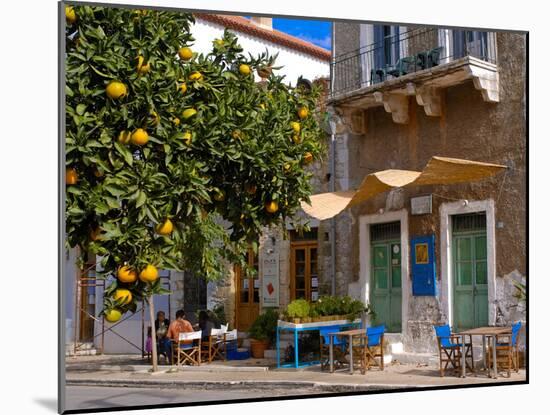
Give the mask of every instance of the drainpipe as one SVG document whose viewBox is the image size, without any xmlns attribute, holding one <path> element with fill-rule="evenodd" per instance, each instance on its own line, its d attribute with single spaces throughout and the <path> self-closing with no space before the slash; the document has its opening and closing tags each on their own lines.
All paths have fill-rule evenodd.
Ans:
<svg viewBox="0 0 550 415">
<path fill-rule="evenodd" d="M 335 217 L 331 217 L 330 239 L 331 243 L 331 295 L 335 296 L 336 292 L 336 234 L 336 224 Z M 329 191 L 334 193 L 335 189 L 335 134 L 336 126 L 331 124 L 330 156 L 329 154 L 330 162 L 330 176 Z M 335 75 L 334 71 L 335 53 L 335 22 L 332 22 L 331 57 L 330 96 L 332 96 L 334 89 Z"/>
</svg>

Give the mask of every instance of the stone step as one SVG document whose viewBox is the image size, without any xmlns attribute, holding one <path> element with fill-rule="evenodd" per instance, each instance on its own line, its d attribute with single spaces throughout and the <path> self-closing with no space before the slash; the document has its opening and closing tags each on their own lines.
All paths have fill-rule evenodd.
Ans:
<svg viewBox="0 0 550 415">
<path fill-rule="evenodd" d="M 75 351 L 74 342 L 72 342 L 65 345 L 65 356 L 87 356 L 96 355 L 97 351 L 93 343 L 77 343 L 76 354 Z"/>
</svg>

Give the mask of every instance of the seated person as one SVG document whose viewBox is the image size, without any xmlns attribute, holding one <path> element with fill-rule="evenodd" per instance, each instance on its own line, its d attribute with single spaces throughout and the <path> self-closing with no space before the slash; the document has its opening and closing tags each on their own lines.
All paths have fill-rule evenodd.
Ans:
<svg viewBox="0 0 550 415">
<path fill-rule="evenodd" d="M 210 317 L 207 311 L 203 310 L 202 309 L 199 313 L 198 320 L 198 326 L 201 331 L 202 329 L 202 336 L 203 340 L 208 338 L 211 332 L 212 327 L 213 328 L 219 328 L 215 323 Z"/>
<path fill-rule="evenodd" d="M 162 311 L 157 311 L 157 318 L 155 321 L 155 327 L 157 342 L 159 346 L 159 355 L 162 354 L 168 359 L 171 355 L 171 343 L 167 336 L 168 328 L 170 324 L 169 320 L 165 318 L 165 313 Z"/>
<path fill-rule="evenodd" d="M 175 342 L 178 342 L 180 333 L 186 333 L 194 331 L 192 326 L 190 322 L 185 319 L 185 312 L 182 310 L 178 310 L 176 313 L 176 319 L 170 323 L 167 334 L 167 338 Z M 192 340 L 183 342 L 183 344 L 192 344 Z"/>
</svg>

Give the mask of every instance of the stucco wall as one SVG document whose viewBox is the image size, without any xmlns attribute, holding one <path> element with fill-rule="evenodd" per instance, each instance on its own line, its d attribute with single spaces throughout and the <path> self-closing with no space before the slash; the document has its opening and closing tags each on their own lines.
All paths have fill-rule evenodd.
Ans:
<svg viewBox="0 0 550 415">
<path fill-rule="evenodd" d="M 396 124 L 382 106 L 367 110 L 367 133 L 361 136 L 346 134 L 337 138 L 348 145 L 337 147 L 337 172 L 337 190 L 358 186 L 366 174 L 390 168 L 416 170 L 421 170 L 433 155 L 462 158 L 504 164 L 512 167 L 504 173 L 480 182 L 447 186 L 428 186 L 404 189 L 397 195 L 382 194 L 351 210 L 353 226 L 349 227 L 350 218 L 344 213 L 337 216 L 339 233 L 338 240 L 346 248 L 337 250 L 347 258 L 337 257 L 340 264 L 344 264 L 348 282 L 352 284 L 359 272 L 360 262 L 358 217 L 364 215 L 406 207 L 410 212 L 410 197 L 418 195 L 433 194 L 432 215 L 409 216 L 409 236 L 435 234 L 438 284 L 441 277 L 439 208 L 442 203 L 463 199 L 474 200 L 495 200 L 496 273 L 497 281 L 496 295 L 497 323 L 507 323 L 524 317 L 521 307 L 517 307 L 511 280 L 526 277 L 526 141 L 525 116 L 525 35 L 499 32 L 497 37 L 500 84 L 500 103 L 488 103 L 483 101 L 480 91 L 476 90 L 471 81 L 442 90 L 442 113 L 440 117 L 428 117 L 412 96 L 409 100 L 409 122 L 405 125 Z M 446 315 L 441 306 L 440 297 L 412 297 L 409 306 L 408 338 L 411 344 L 420 345 L 417 349 L 431 349 L 435 343 L 429 340 L 433 335 L 431 325 L 445 319 Z M 348 34 L 340 38 L 337 24 L 336 51 L 342 43 L 348 43 Z"/>
</svg>

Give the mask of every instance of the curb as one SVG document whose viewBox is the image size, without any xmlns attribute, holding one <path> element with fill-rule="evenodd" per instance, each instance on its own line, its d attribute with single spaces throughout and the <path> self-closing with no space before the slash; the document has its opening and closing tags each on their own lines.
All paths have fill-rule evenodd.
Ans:
<svg viewBox="0 0 550 415">
<path fill-rule="evenodd" d="M 80 364 L 71 364 L 66 366 L 66 372 L 77 371 L 105 371 L 128 372 L 147 372 L 151 367 L 151 365 L 114 365 Z M 186 366 L 184 370 L 179 369 L 180 371 L 191 372 L 248 372 L 246 373 L 255 372 L 264 372 L 269 371 L 269 367 L 265 366 L 245 367 L 218 366 L 213 365 L 203 366 Z M 174 367 L 172 366 L 167 366 L 159 365 L 159 369 L 169 369 Z"/>
<path fill-rule="evenodd" d="M 144 387 L 142 388 L 154 387 L 172 389 L 194 389 L 209 390 L 224 389 L 222 390 L 264 389 L 270 390 L 275 389 L 287 389 L 306 388 L 321 392 L 343 392 L 384 390 L 410 388 L 411 385 L 391 384 L 334 384 L 322 382 L 304 381 L 199 381 L 177 380 L 164 380 L 160 379 L 152 380 L 143 379 L 137 380 L 116 379 L 108 380 L 86 379 L 66 379 L 66 386 L 92 386 L 115 387 Z M 424 387 L 416 386 L 412 386 L 421 389 Z"/>
</svg>

